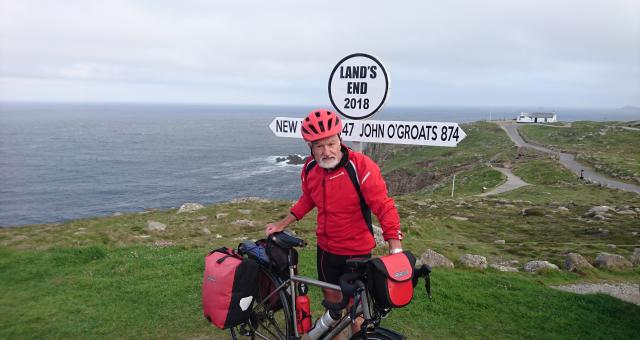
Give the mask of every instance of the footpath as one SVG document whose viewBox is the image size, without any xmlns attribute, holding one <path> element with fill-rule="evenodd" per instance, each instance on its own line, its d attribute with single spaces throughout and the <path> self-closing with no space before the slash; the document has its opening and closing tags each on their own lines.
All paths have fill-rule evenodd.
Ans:
<svg viewBox="0 0 640 340">
<path fill-rule="evenodd" d="M 510 169 L 505 168 L 501 168 L 492 166 L 492 168 L 502 173 L 507 177 L 507 181 L 501 185 L 487 192 L 477 195 L 482 197 L 492 195 L 498 194 L 506 192 L 511 191 L 524 186 L 529 185 L 529 183 L 527 183 L 520 178 L 513 174 Z"/>
<path fill-rule="evenodd" d="M 633 192 L 640 194 L 640 188 L 639 186 L 622 182 L 609 178 L 603 176 L 595 172 L 593 168 L 583 165 L 577 162 L 574 155 L 555 151 L 541 146 L 528 143 L 523 140 L 517 129 L 518 128 L 517 123 L 509 121 L 501 121 L 496 123 L 505 130 L 507 134 L 518 147 L 525 147 L 534 149 L 549 154 L 557 155 L 561 164 L 573 172 L 578 176 L 583 175 L 584 179 L 590 182 L 617 189 Z"/>
</svg>

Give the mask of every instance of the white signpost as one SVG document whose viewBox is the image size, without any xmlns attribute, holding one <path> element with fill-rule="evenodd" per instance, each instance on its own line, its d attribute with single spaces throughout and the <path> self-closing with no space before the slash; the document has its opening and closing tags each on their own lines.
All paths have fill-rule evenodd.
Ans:
<svg viewBox="0 0 640 340">
<path fill-rule="evenodd" d="M 389 76 L 381 61 L 370 55 L 362 53 L 357 53 L 348 56 L 339 61 L 331 73 L 328 86 L 330 100 L 337 111 L 348 119 L 343 119 L 342 139 L 346 141 L 434 146 L 454 147 L 467 136 L 465 132 L 455 123 L 431 122 L 396 121 L 384 121 L 362 120 L 371 116 L 380 110 L 387 100 L 389 91 Z M 279 137 L 302 138 L 301 131 L 302 118 L 276 117 L 269 126 L 275 135 Z"/>
<path fill-rule="evenodd" d="M 429 122 L 394 121 L 383 121 L 367 120 L 363 121 L 342 119 L 343 127 L 341 137 L 346 141 L 418 145 L 429 146 L 435 146 L 454 147 L 467 136 L 465 132 L 455 123 Z M 269 126 L 275 135 L 279 137 L 302 138 L 301 131 L 302 118 L 276 117 Z"/>
</svg>

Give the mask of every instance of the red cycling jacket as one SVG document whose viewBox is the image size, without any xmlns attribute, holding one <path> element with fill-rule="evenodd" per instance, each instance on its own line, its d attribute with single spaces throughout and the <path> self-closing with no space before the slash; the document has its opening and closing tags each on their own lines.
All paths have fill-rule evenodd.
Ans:
<svg viewBox="0 0 640 340">
<path fill-rule="evenodd" d="M 302 194 L 290 211 L 299 221 L 316 206 L 318 211 L 316 235 L 319 247 L 328 252 L 339 255 L 356 255 L 370 253 L 375 246 L 374 237 L 370 232 L 361 211 L 360 200 L 355 187 L 343 166 L 348 162 L 352 162 L 360 184 L 360 188 L 366 203 L 378 219 L 383 230 L 383 239 L 402 239 L 402 234 L 400 230 L 400 219 L 393 199 L 388 196 L 386 185 L 381 175 L 379 167 L 368 157 L 360 153 L 353 151 L 342 145 L 343 159 L 334 169 L 328 170 L 318 166 L 313 167 L 306 175 L 306 168 L 313 158 L 309 157 L 306 161 L 301 174 L 302 186 Z"/>
</svg>

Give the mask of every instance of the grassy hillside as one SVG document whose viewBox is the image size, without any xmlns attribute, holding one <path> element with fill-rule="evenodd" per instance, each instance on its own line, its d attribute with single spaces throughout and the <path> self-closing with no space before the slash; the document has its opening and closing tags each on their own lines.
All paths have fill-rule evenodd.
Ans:
<svg viewBox="0 0 640 340">
<path fill-rule="evenodd" d="M 498 172 L 492 173 L 482 166 L 490 162 L 498 164 L 508 162 L 516 156 L 517 150 L 502 129 L 495 124 L 482 122 L 460 125 L 468 135 L 456 148 L 442 147 L 426 147 L 395 145 L 373 145 L 367 150 L 368 154 L 382 165 L 382 170 L 392 193 L 397 194 L 403 194 L 425 189 L 430 189 L 441 186 L 455 174 L 466 172 L 471 172 L 488 179 L 484 186 L 492 187 L 501 183 L 502 175 Z M 480 193 L 483 184 L 473 180 L 469 187 L 469 193 Z"/>
<path fill-rule="evenodd" d="M 640 183 L 640 129 L 626 126 L 630 124 L 615 122 L 573 122 L 570 127 L 559 127 L 540 125 L 528 125 L 520 126 L 519 131 L 527 141 L 549 146 L 561 151 L 576 154 L 578 160 L 592 165 L 596 169 L 613 177 L 633 183 Z"/>
<path fill-rule="evenodd" d="M 200 304 L 200 288 L 205 248 L 131 246 L 110 248 L 94 246 L 78 248 L 51 249 L 43 251 L 17 251 L 4 249 L 0 253 L 2 300 L 0 307 L 0 337 L 13 339 L 28 338 L 172 338 L 228 338 L 228 334 L 212 327 L 203 319 Z M 600 338 L 633 339 L 640 330 L 640 307 L 602 295 L 585 296 L 556 291 L 546 287 L 543 283 L 572 281 L 577 278 L 570 274 L 541 275 L 488 273 L 463 270 L 436 270 L 433 275 L 434 300 L 429 301 L 420 284 L 413 302 L 407 307 L 395 311 L 382 322 L 384 326 L 400 331 L 412 339 L 451 338 Z M 314 250 L 302 251 L 301 266 L 303 274 L 314 275 Z M 315 315 L 320 315 L 319 295 L 317 289 L 312 296 Z"/>
<path fill-rule="evenodd" d="M 0 229 L 0 338 L 228 338 L 227 334 L 209 326 L 202 316 L 200 294 L 204 256 L 208 250 L 222 246 L 235 247 L 243 238 L 255 239 L 263 237 L 263 225 L 283 217 L 292 202 L 286 201 L 247 200 L 210 206 L 193 213 L 176 214 L 176 210 L 152 211 L 50 224 Z M 441 169 L 442 177 L 420 190 L 396 197 L 406 238 L 403 245 L 418 255 L 428 249 L 434 249 L 455 261 L 465 253 L 484 255 L 492 262 L 517 261 L 519 267 L 531 260 L 544 259 L 561 266 L 567 252 L 579 252 L 591 261 L 600 250 L 629 257 L 635 247 L 640 247 L 640 216 L 611 213 L 604 221 L 586 217 L 585 212 L 597 205 L 640 210 L 640 195 L 583 184 L 548 156 L 511 147 L 502 131 L 487 123 L 476 123 L 464 129 L 470 136 L 457 148 L 394 148 L 378 151 L 384 160 L 383 169 L 387 175 L 404 171 L 416 177 L 427 176 L 432 169 Z M 436 269 L 433 274 L 434 300 L 428 302 L 421 287 L 410 306 L 393 312 L 382 324 L 405 334 L 411 339 L 450 338 L 598 338 L 633 339 L 640 333 L 640 307 L 603 295 L 579 295 L 553 290 L 546 285 L 581 282 L 640 282 L 640 267 L 624 272 L 600 270 L 578 274 L 566 272 L 538 274 Z M 483 198 L 475 196 L 483 186 L 494 187 L 504 181 L 501 174 L 488 167 L 487 163 L 509 167 L 531 185 L 495 197 Z M 315 276 L 314 214 L 291 227 L 311 244 L 300 252 L 300 270 L 304 275 Z M 321 313 L 319 291 L 312 292 L 314 316 Z M 148 220 L 167 224 L 165 231 L 148 231 Z M 534 207 L 543 212 L 538 216 L 522 216 L 522 210 Z M 456 173 L 456 196 L 451 200 L 449 180 Z"/>
</svg>

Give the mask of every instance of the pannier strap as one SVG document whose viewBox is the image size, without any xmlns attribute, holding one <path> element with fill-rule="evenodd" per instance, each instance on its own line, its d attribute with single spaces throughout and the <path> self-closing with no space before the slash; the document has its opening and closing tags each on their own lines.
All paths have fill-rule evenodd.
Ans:
<svg viewBox="0 0 640 340">
<path fill-rule="evenodd" d="M 227 255 L 219 259 L 215 261 L 219 264 L 220 264 L 229 257 L 233 257 L 241 259 L 243 257 L 238 254 L 232 249 L 225 247 L 220 247 L 222 248 L 215 249 L 209 252 L 208 255 L 210 255 L 216 252 L 217 252 L 225 254 Z"/>
</svg>

